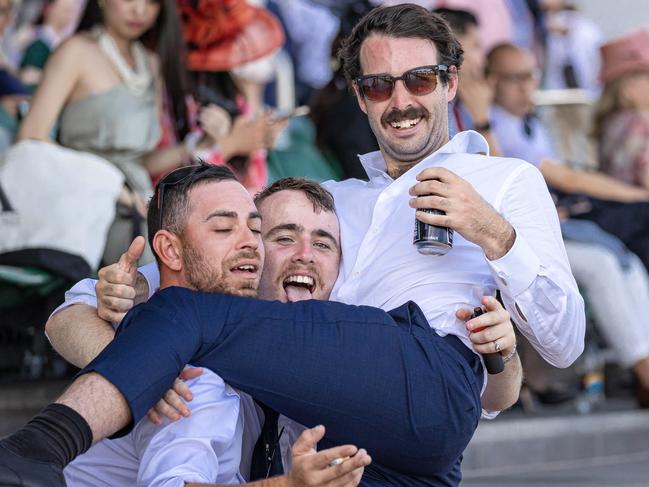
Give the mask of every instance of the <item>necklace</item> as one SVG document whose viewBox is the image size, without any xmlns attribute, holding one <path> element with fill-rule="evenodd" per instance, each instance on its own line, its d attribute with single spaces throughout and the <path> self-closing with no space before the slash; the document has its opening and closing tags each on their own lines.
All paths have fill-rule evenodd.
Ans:
<svg viewBox="0 0 649 487">
<path fill-rule="evenodd" d="M 103 29 L 97 29 L 97 38 L 99 46 L 113 64 L 127 88 L 135 94 L 140 95 L 144 93 L 150 85 L 152 81 L 152 76 L 148 67 L 146 51 L 142 44 L 138 41 L 133 42 L 132 47 L 132 52 L 135 62 L 135 71 L 131 68 L 120 52 L 113 38 Z"/>
</svg>

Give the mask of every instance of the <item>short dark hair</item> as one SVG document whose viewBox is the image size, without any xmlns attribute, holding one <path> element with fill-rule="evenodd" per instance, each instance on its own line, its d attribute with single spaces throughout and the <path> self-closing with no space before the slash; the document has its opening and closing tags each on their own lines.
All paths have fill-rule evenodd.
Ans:
<svg viewBox="0 0 649 487">
<path fill-rule="evenodd" d="M 148 242 L 154 254 L 153 239 L 158 230 L 165 229 L 177 235 L 182 235 L 186 225 L 189 211 L 189 192 L 196 186 L 207 182 L 232 180 L 237 181 L 236 177 L 228 167 L 201 163 L 196 165 L 185 166 L 169 173 L 157 183 L 154 194 L 149 203 L 147 218 Z M 160 263 L 159 257 L 155 254 L 156 260 Z"/>
<path fill-rule="evenodd" d="M 396 38 L 411 38 L 426 39 L 433 42 L 438 52 L 438 63 L 449 66 L 455 66 L 459 69 L 463 60 L 463 50 L 447 22 L 440 16 L 420 6 L 409 4 L 402 4 L 388 7 L 377 7 L 362 18 L 345 40 L 339 52 L 339 57 L 343 63 L 346 80 L 350 83 L 363 74 L 360 62 L 360 52 L 363 41 L 372 34 L 380 34 Z M 440 72 L 439 76 L 442 83 L 447 85 L 448 79 L 448 72 Z"/>
<path fill-rule="evenodd" d="M 439 15 L 447 21 L 456 36 L 461 36 L 466 34 L 470 27 L 478 27 L 479 23 L 477 17 L 472 13 L 465 10 L 445 8 L 439 8 L 432 11 Z"/>
<path fill-rule="evenodd" d="M 304 178 L 287 177 L 276 181 L 255 195 L 254 202 L 258 206 L 267 198 L 273 194 L 285 190 L 301 191 L 313 205 L 314 211 L 323 211 L 336 213 L 333 195 L 318 183 Z"/>
</svg>

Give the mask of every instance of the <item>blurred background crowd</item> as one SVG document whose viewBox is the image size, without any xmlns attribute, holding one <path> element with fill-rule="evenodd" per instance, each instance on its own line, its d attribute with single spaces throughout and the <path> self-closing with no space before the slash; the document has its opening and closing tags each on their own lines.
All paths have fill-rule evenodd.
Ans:
<svg viewBox="0 0 649 487">
<path fill-rule="evenodd" d="M 280 177 L 302 176 L 317 180 L 367 177 L 356 156 L 379 147 L 343 76 L 336 50 L 360 17 L 376 5 L 395 1 L 331 0 L 0 0 L 0 377 L 8 380 L 62 376 L 71 372 L 49 351 L 41 332 L 47 316 L 71 284 L 116 261 L 135 236 L 146 234 L 145 208 L 157 178 L 197 158 L 216 164 L 227 164 L 253 194 Z M 649 407 L 649 237 L 649 28 L 642 28 L 640 18 L 619 26 L 618 18 L 634 18 L 633 5 L 613 19 L 615 33 L 571 0 L 420 0 L 416 2 L 439 12 L 450 24 L 465 50 L 457 98 L 449 104 L 450 136 L 462 130 L 477 130 L 488 140 L 492 155 L 521 158 L 538 167 L 554 196 L 572 269 L 587 303 L 589 328 L 585 354 L 571 370 L 559 374 L 547 368 L 531 348 L 522 346 L 527 383 L 520 404 L 528 412 L 552 403 L 571 402 L 582 413 L 597 407 L 606 396 L 635 395 L 640 406 Z"/>
</svg>

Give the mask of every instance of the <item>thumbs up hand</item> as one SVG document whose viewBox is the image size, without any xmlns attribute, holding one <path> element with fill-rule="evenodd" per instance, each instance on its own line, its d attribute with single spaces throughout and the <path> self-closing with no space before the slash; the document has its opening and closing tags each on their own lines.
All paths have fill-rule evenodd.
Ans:
<svg viewBox="0 0 649 487">
<path fill-rule="evenodd" d="M 99 278 L 95 287 L 97 296 L 97 311 L 100 318 L 112 323 L 120 323 L 128 311 L 134 306 L 136 297 L 137 267 L 137 262 L 144 250 L 145 242 L 144 237 L 138 236 L 131 244 L 127 251 L 123 253 L 117 263 L 101 268 L 98 273 Z"/>
</svg>

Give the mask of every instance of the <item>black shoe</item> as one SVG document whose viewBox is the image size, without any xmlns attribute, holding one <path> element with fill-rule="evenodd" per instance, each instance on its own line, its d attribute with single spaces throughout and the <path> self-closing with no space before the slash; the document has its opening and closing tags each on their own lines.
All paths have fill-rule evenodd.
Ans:
<svg viewBox="0 0 649 487">
<path fill-rule="evenodd" d="M 65 487 L 66 483 L 61 468 L 50 463 L 41 462 L 22 457 L 16 454 L 4 446 L 0 444 L 0 487 Z"/>
</svg>

